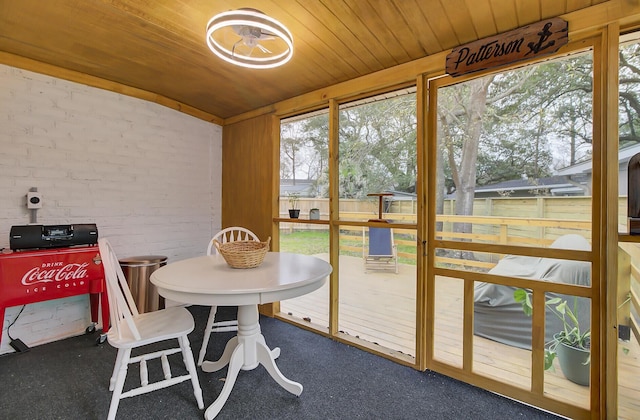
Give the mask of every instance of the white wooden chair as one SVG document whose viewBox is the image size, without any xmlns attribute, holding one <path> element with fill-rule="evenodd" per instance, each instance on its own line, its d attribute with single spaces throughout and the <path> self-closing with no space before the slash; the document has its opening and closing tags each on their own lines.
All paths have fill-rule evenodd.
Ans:
<svg viewBox="0 0 640 420">
<path fill-rule="evenodd" d="M 116 255 L 107 239 L 101 238 L 98 243 L 106 280 L 109 303 L 111 327 L 107 335 L 108 343 L 118 349 L 114 369 L 110 381 L 109 390 L 113 392 L 108 415 L 109 420 L 114 419 L 121 399 L 146 393 L 180 383 L 190 378 L 199 409 L 205 408 L 192 352 L 187 335 L 194 329 L 194 319 L 185 307 L 176 307 L 140 314 L 137 309 Z M 170 339 L 177 339 L 180 346 L 131 357 L 132 349 Z M 140 386 L 123 392 L 128 366 L 133 363 L 139 363 L 140 375 Z M 147 361 L 160 358 L 165 379 L 152 383 L 148 381 Z M 172 377 L 168 356 L 182 351 L 182 358 L 188 373 L 180 376 Z"/>
<path fill-rule="evenodd" d="M 249 240 L 259 241 L 258 236 L 248 229 L 241 227 L 228 227 L 218 232 L 210 241 L 207 250 L 207 255 L 211 255 L 217 253 L 217 249 L 214 244 L 214 240 L 223 243 L 239 241 L 251 241 Z M 217 310 L 217 306 L 212 306 L 210 312 L 203 338 L 203 342 L 200 350 L 197 365 L 201 366 L 204 360 L 210 336 L 212 332 L 222 332 L 237 331 L 237 320 L 215 322 L 215 317 Z"/>
</svg>

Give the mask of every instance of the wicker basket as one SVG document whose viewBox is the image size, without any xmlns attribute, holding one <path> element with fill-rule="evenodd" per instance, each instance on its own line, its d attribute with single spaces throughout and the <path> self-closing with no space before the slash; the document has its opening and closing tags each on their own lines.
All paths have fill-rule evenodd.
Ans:
<svg viewBox="0 0 640 420">
<path fill-rule="evenodd" d="M 224 243 L 214 240 L 214 244 L 229 266 L 242 269 L 249 268 L 254 268 L 260 265 L 263 261 L 267 252 L 268 252 L 271 238 L 269 237 L 266 242 L 250 241 L 237 241 Z"/>
</svg>

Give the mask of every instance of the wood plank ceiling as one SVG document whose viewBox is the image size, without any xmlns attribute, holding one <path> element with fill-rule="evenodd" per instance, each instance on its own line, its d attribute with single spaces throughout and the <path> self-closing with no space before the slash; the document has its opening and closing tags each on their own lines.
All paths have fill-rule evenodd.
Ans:
<svg viewBox="0 0 640 420">
<path fill-rule="evenodd" d="M 108 80 L 163 96 L 223 119 L 235 116 L 282 100 L 450 49 L 462 44 L 606 1 L 600 0 L 252 0 L 0 0 L 0 51 Z M 290 29 L 294 38 L 294 55 L 290 62 L 279 68 L 264 70 L 245 69 L 223 62 L 211 53 L 205 43 L 205 28 L 209 19 L 218 12 L 252 6 L 277 19 Z"/>
</svg>

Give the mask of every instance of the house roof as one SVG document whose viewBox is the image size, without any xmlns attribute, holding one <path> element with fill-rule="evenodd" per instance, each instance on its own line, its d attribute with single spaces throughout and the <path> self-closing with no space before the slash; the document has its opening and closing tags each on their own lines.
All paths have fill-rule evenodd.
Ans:
<svg viewBox="0 0 640 420">
<path fill-rule="evenodd" d="M 475 189 L 475 193 L 507 191 L 513 191 L 532 190 L 538 188 L 563 188 L 574 187 L 574 184 L 568 183 L 566 177 L 562 176 L 553 176 L 549 177 L 534 179 L 525 179 L 511 180 L 489 185 L 481 186 L 477 186 Z"/>
<path fill-rule="evenodd" d="M 556 175 L 564 175 L 587 174 L 591 174 L 592 170 L 592 159 L 588 159 L 581 162 L 560 169 L 556 171 Z M 640 152 L 640 144 L 630 146 L 620 149 L 618 155 L 619 165 L 626 167 L 631 157 Z"/>
<path fill-rule="evenodd" d="M 498 193 L 504 191 L 524 191 L 533 190 L 537 188 L 547 188 L 552 194 L 570 194 L 582 191 L 576 184 L 576 182 L 581 182 L 585 183 L 592 172 L 592 160 L 588 159 L 579 163 L 557 170 L 554 176 L 536 179 L 524 179 L 510 180 L 494 184 L 482 186 L 477 186 L 475 189 L 476 194 L 489 193 Z M 630 159 L 635 155 L 640 152 L 640 144 L 636 144 L 619 150 L 619 167 L 626 168 Z M 570 177 L 573 182 L 567 182 Z"/>
</svg>

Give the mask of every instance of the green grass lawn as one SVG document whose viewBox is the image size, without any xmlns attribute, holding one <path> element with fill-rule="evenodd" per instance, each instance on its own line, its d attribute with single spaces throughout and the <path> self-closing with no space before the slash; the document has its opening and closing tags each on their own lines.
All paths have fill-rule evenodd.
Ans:
<svg viewBox="0 0 640 420">
<path fill-rule="evenodd" d="M 308 255 L 327 253 L 329 252 L 329 232 L 321 230 L 310 230 L 306 231 L 295 231 L 291 233 L 280 232 L 280 251 L 285 252 L 290 252 Z"/>
<path fill-rule="evenodd" d="M 308 230 L 304 231 L 295 231 L 289 234 L 285 231 L 281 231 L 280 236 L 280 251 L 285 252 L 290 252 L 309 255 L 324 253 L 329 253 L 329 232 L 325 230 Z M 341 239 L 341 246 L 362 247 L 362 237 L 353 235 L 353 239 Z M 398 245 L 397 252 L 416 254 L 416 246 Z M 343 250 L 340 255 L 346 255 L 358 257 L 362 257 L 362 252 L 356 252 Z M 409 258 L 399 258 L 399 263 L 415 265 L 417 260 Z"/>
</svg>

